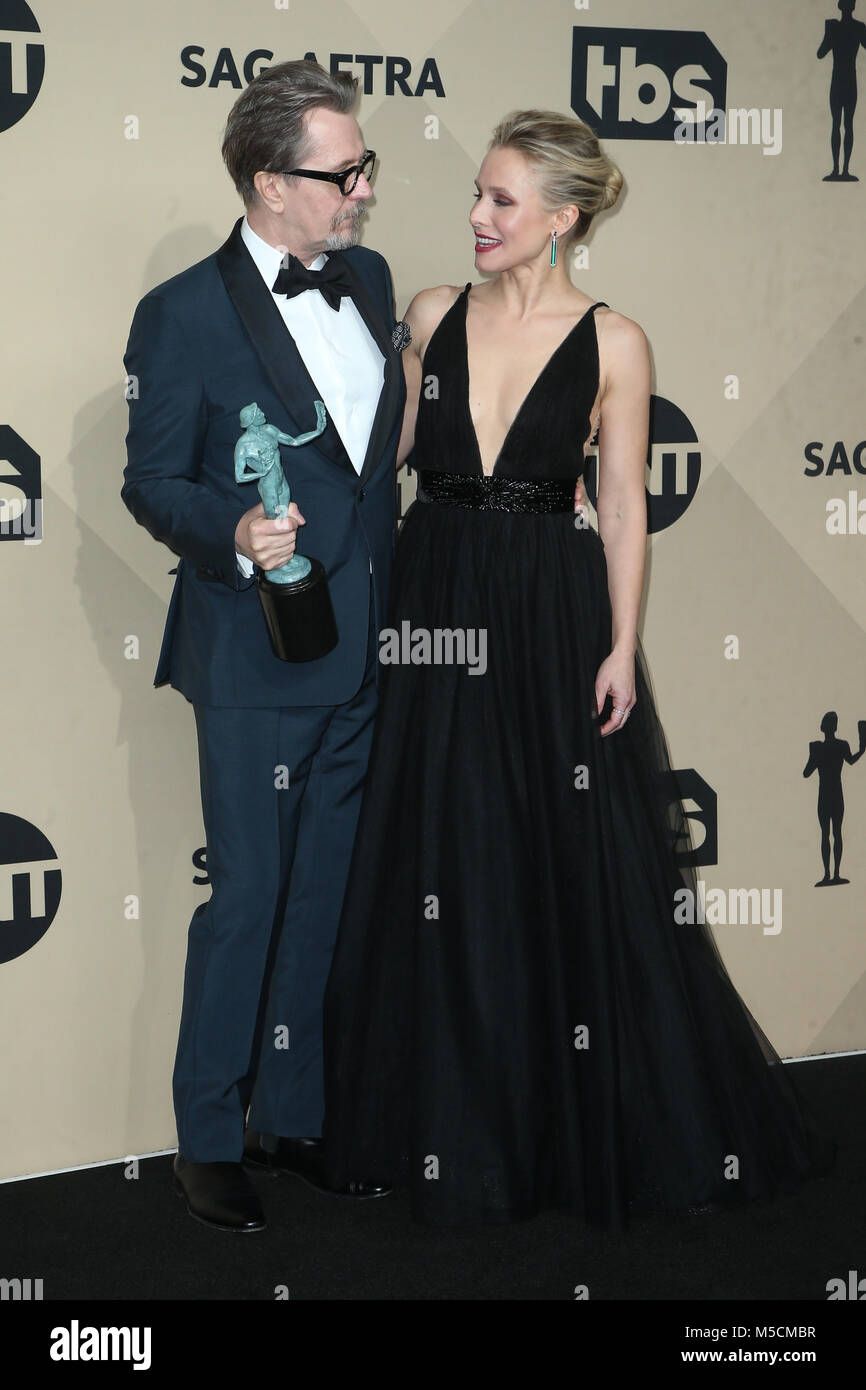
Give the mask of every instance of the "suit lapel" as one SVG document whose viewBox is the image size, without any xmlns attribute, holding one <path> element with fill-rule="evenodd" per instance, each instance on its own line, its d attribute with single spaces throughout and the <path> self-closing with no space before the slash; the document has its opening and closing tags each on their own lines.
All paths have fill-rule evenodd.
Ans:
<svg viewBox="0 0 866 1390">
<path fill-rule="evenodd" d="M 217 265 L 228 293 L 258 355 L 264 370 L 286 410 L 291 431 L 301 433 L 315 427 L 314 401 L 318 396 L 318 390 L 308 372 L 300 352 L 240 235 L 241 219 L 239 219 L 226 243 L 216 253 Z M 315 442 L 316 449 L 355 477 L 355 469 L 329 413 L 326 428 Z"/>
<path fill-rule="evenodd" d="M 217 265 L 230 298 L 248 334 L 264 370 L 286 410 L 291 429 L 299 433 L 315 426 L 313 403 L 319 392 L 309 373 L 300 352 L 239 233 L 243 220 L 239 218 L 226 242 L 216 253 Z M 403 369 L 387 329 L 350 257 L 344 256 L 344 263 L 353 284 L 353 301 L 384 358 L 384 378 L 359 480 L 364 481 L 375 471 L 390 432 L 398 396 L 398 373 Z M 326 429 L 315 442 L 320 451 L 354 478 L 359 477 L 329 413 Z"/>
</svg>

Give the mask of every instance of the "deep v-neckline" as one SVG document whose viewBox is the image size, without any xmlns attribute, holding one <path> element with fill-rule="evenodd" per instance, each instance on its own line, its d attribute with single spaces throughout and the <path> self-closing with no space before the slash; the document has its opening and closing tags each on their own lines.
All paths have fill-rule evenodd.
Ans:
<svg viewBox="0 0 866 1390">
<path fill-rule="evenodd" d="M 511 437 L 530 400 L 552 364 L 584 322 L 604 302 L 598 301 L 585 311 L 546 360 L 523 399 L 502 441 L 490 473 L 485 472 L 476 430 L 472 418 L 470 404 L 470 380 L 468 350 L 468 336 L 466 328 L 469 294 L 472 287 L 470 283 L 463 291 L 463 358 L 464 380 L 463 403 L 466 414 L 466 419 L 473 442 L 478 471 L 484 477 L 494 477 Z"/>
</svg>

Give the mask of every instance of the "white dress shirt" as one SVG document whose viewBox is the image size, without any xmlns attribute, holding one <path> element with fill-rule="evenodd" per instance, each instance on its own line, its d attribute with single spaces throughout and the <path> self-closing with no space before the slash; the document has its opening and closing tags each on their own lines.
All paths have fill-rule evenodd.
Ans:
<svg viewBox="0 0 866 1390">
<path fill-rule="evenodd" d="M 283 262 L 283 254 L 253 231 L 244 215 L 240 234 L 269 289 L 308 371 L 358 474 L 362 468 L 384 378 L 384 358 L 352 298 L 342 296 L 339 311 L 333 310 L 317 290 L 305 291 L 291 298 L 271 290 Z M 253 574 L 253 562 L 238 553 L 237 561 L 246 578 Z M 310 400 L 310 420 L 298 421 L 302 429 L 315 427 L 315 411 Z M 327 261 L 326 253 L 320 253 L 308 269 L 320 270 Z"/>
</svg>

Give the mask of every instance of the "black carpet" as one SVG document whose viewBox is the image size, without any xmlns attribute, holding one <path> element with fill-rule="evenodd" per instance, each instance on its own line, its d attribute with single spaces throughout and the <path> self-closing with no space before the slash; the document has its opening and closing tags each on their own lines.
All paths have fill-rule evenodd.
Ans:
<svg viewBox="0 0 866 1390">
<path fill-rule="evenodd" d="M 44 1300 L 382 1300 L 575 1300 L 577 1286 L 586 1286 L 588 1301 L 826 1301 L 828 1279 L 866 1273 L 866 1124 L 864 1120 L 866 1057 L 856 1056 L 795 1064 L 796 1078 L 822 1127 L 837 1140 L 841 1150 L 833 1173 L 776 1199 L 713 1215 L 641 1218 L 618 1237 L 585 1229 L 575 1218 L 550 1213 L 519 1224 L 463 1231 L 436 1231 L 412 1223 L 402 1193 L 363 1203 L 325 1197 L 290 1176 L 256 1178 L 270 1223 L 266 1232 L 243 1236 L 212 1231 L 190 1218 L 170 1187 L 171 1157 L 142 1161 L 138 1180 L 126 1180 L 122 1164 L 0 1185 L 0 1277 L 42 1278 Z"/>
</svg>

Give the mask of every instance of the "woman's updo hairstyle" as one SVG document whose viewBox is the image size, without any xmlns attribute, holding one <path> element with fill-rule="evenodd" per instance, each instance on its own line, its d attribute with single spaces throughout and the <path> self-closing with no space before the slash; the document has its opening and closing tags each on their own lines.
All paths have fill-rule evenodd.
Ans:
<svg viewBox="0 0 866 1390">
<path fill-rule="evenodd" d="M 580 210 L 580 216 L 568 234 L 560 239 L 560 244 L 577 241 L 585 236 L 596 214 L 611 207 L 619 195 L 623 182 L 621 171 L 603 151 L 595 132 L 581 120 L 552 111 L 531 109 L 510 112 L 495 128 L 487 150 L 504 147 L 515 149 L 529 161 L 542 205 L 552 213 L 569 204 L 576 204 Z"/>
</svg>

